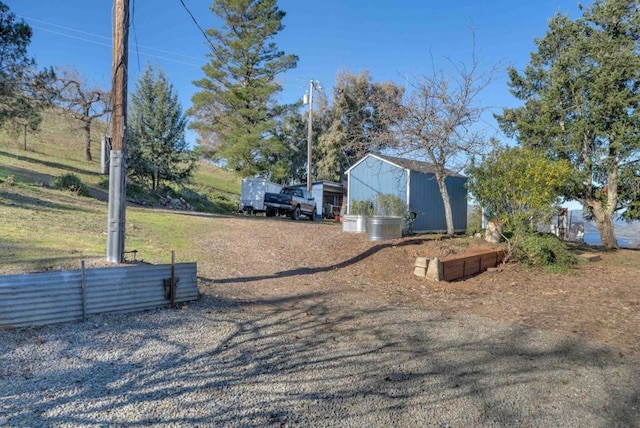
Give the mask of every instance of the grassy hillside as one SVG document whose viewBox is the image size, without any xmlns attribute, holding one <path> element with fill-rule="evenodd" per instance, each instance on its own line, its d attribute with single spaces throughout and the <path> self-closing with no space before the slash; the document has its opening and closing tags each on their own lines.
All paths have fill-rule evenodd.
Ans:
<svg viewBox="0 0 640 428">
<path fill-rule="evenodd" d="M 106 199 L 108 187 L 107 177 L 100 174 L 100 142 L 107 133 L 107 124 L 96 120 L 92 130 L 92 142 L 91 149 L 93 161 L 84 160 L 84 142 L 77 123 L 59 109 L 53 109 L 44 113 L 44 118 L 41 128 L 37 133 L 27 133 L 26 151 L 24 147 L 24 135 L 12 135 L 0 129 L 0 180 L 12 175 L 14 180 L 32 182 L 47 186 L 58 176 L 65 173 L 74 173 L 88 186 L 92 195 L 99 199 Z M 180 196 L 192 203 L 196 209 L 207 212 L 224 213 L 235 210 L 238 205 L 241 179 L 234 174 L 203 161 L 199 165 L 192 182 L 185 188 L 172 188 L 173 196 Z M 141 197 L 137 188 L 130 188 L 127 193 L 132 196 Z"/>
<path fill-rule="evenodd" d="M 104 262 L 106 243 L 108 177 L 100 174 L 99 140 L 104 133 L 105 123 L 98 123 L 94 134 L 96 141 L 91 149 L 95 159 L 90 162 L 84 160 L 83 142 L 80 133 L 75 131 L 72 120 L 55 110 L 47 113 L 41 131 L 28 137 L 26 152 L 23 146 L 23 136 L 13 136 L 0 131 L 0 259 L 0 273 L 66 268 L 77 268 L 81 259 L 100 264 Z M 126 250 L 139 250 L 136 258 L 155 263 L 164 263 L 170 261 L 170 251 L 175 248 L 181 261 L 189 258 L 189 241 L 208 225 L 206 216 L 186 216 L 182 213 L 173 213 L 161 210 L 136 207 L 129 203 L 127 210 L 127 229 Z M 196 208 L 215 213 L 227 213 L 237 209 L 241 179 L 234 174 L 202 161 L 191 184 L 183 188 L 164 189 L 188 200 Z M 90 196 L 85 197 L 66 191 L 57 190 L 51 187 L 56 177 L 72 172 L 87 186 Z"/>
</svg>

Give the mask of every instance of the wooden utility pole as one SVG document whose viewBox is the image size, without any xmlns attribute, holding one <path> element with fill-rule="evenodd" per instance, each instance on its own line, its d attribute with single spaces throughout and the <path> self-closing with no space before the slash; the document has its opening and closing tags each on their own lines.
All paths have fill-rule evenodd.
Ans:
<svg viewBox="0 0 640 428">
<path fill-rule="evenodd" d="M 112 114 L 112 150 L 117 151 L 126 149 L 126 138 L 125 133 L 126 129 L 127 107 L 127 85 L 128 51 L 129 4 L 129 0 L 114 0 L 113 43 L 112 72 L 113 116 Z"/>
<path fill-rule="evenodd" d="M 313 118 L 313 94 L 314 84 L 313 80 L 310 81 L 309 98 L 308 100 L 309 104 L 308 131 L 307 140 L 307 189 L 310 196 L 312 195 L 312 140 L 313 126 L 312 122 Z"/>
<path fill-rule="evenodd" d="M 126 196 L 125 191 L 126 169 L 127 115 L 128 44 L 129 14 L 129 0 L 114 0 L 113 35 L 112 84 L 113 104 L 112 127 L 112 145 L 110 153 L 108 223 L 107 242 L 107 260 L 111 262 L 120 263 L 124 262 L 125 223 L 125 214 Z"/>
</svg>

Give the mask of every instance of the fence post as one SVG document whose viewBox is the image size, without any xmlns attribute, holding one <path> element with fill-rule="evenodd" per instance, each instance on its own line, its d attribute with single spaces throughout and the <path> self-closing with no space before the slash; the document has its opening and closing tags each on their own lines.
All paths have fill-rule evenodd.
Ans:
<svg viewBox="0 0 640 428">
<path fill-rule="evenodd" d="M 86 287 L 85 266 L 85 262 L 83 259 L 81 262 L 81 286 L 82 302 L 82 306 L 83 322 L 86 321 Z"/>
</svg>

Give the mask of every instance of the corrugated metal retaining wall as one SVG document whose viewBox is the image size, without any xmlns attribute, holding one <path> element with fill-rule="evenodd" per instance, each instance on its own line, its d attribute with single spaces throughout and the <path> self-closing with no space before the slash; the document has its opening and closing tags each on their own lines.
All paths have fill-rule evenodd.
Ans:
<svg viewBox="0 0 640 428">
<path fill-rule="evenodd" d="M 83 271 L 79 270 L 0 276 L 0 327 L 21 327 L 82 320 L 84 314 L 88 315 L 109 312 L 127 312 L 155 308 L 169 304 L 165 292 L 164 280 L 171 277 L 171 264 L 165 265 L 143 265 L 90 269 L 84 270 L 84 288 L 83 284 Z M 195 300 L 198 296 L 196 263 L 175 264 L 175 277 L 180 279 L 176 290 L 175 302 Z"/>
</svg>

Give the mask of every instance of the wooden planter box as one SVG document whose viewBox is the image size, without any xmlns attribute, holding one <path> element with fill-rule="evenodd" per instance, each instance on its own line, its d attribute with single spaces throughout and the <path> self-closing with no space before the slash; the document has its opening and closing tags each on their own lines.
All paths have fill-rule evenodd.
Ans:
<svg viewBox="0 0 640 428">
<path fill-rule="evenodd" d="M 485 271 L 489 268 L 497 266 L 504 258 L 504 250 L 483 250 L 457 258 L 446 260 L 440 260 L 438 257 L 431 259 L 424 257 L 417 257 L 413 273 L 417 276 L 424 277 L 438 281 L 452 281 L 479 273 Z"/>
</svg>

